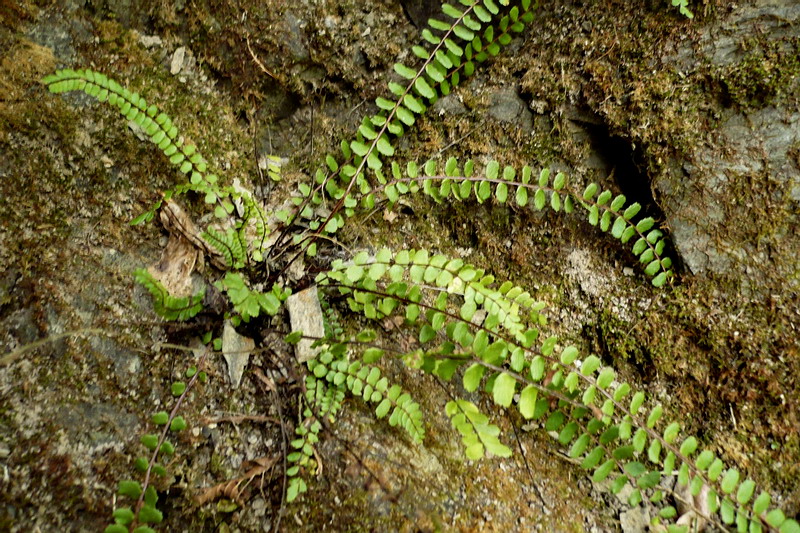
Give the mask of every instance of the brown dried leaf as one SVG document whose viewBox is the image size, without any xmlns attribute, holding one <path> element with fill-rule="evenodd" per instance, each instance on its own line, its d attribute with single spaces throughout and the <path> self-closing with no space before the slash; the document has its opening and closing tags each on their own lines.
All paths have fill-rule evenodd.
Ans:
<svg viewBox="0 0 800 533">
<path fill-rule="evenodd" d="M 201 232 L 179 204 L 174 200 L 164 201 L 160 213 L 160 219 L 164 227 L 170 234 L 171 239 L 175 236 L 180 236 L 208 256 L 211 263 L 216 267 L 223 270 L 228 269 L 222 254 L 208 244 L 202 237 Z"/>
<path fill-rule="evenodd" d="M 278 461 L 279 457 L 263 457 L 248 463 L 251 467 L 242 476 L 215 485 L 205 490 L 194 498 L 195 504 L 201 506 L 218 499 L 224 497 L 234 501 L 242 507 L 244 504 L 242 490 L 242 485 L 246 485 L 254 479 L 270 470 Z"/>
</svg>

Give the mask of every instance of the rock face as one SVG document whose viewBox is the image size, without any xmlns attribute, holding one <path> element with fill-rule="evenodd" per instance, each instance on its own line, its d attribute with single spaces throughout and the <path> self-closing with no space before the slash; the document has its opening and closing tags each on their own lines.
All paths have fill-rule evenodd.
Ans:
<svg viewBox="0 0 800 533">
<path fill-rule="evenodd" d="M 727 112 L 709 144 L 697 147 L 683 166 L 681 176 L 657 181 L 656 185 L 664 194 L 664 205 L 675 244 L 682 259 L 693 274 L 712 273 L 730 275 L 741 279 L 749 288 L 758 289 L 765 275 L 773 284 L 783 280 L 796 291 L 800 286 L 800 244 L 796 232 L 800 202 L 800 175 L 797 160 L 791 156 L 800 141 L 800 114 L 783 109 L 770 107 L 743 113 Z"/>
<path fill-rule="evenodd" d="M 800 93 L 800 66 L 797 56 L 800 39 L 800 5 L 762 1 L 742 8 L 701 30 L 697 43 L 686 40 L 677 43 L 675 55 L 667 58 L 668 66 L 689 77 L 702 65 L 709 65 L 717 75 L 719 95 L 709 94 L 704 104 L 706 121 L 714 124 L 703 140 L 687 148 L 684 159 L 655 181 L 654 186 L 662 195 L 664 208 L 675 245 L 687 268 L 694 274 L 710 273 L 726 275 L 739 279 L 745 289 L 764 293 L 785 283 L 794 290 L 800 289 L 800 239 L 796 230 L 800 217 L 800 116 L 797 106 Z"/>
<path fill-rule="evenodd" d="M 598 355 L 701 434 L 730 463 L 758 478 L 793 514 L 799 510 L 800 350 L 797 339 L 800 256 L 800 130 L 798 58 L 800 4 L 758 1 L 745 5 L 709 0 L 693 22 L 682 19 L 664 2 L 543 2 L 539 21 L 450 96 L 441 99 L 402 141 L 409 157 L 421 160 L 448 146 L 442 157 L 492 157 L 510 165 L 553 166 L 577 182 L 593 179 L 610 188 L 630 186 L 631 196 L 664 221 L 684 268 L 673 289 L 654 292 L 626 251 L 583 222 L 495 205 L 415 203 L 371 218 L 343 244 L 356 249 L 373 243 L 434 248 L 506 275 L 551 305 L 554 332 Z M 280 204 L 301 175 L 312 174 L 325 151 L 352 136 L 372 99 L 382 93 L 395 61 L 408 60 L 419 33 L 403 14 L 401 2 L 418 25 L 430 15 L 433 1 L 185 2 L 99 0 L 23 8 L 10 30 L 0 23 L 0 61 L 3 71 L 0 114 L 0 354 L 51 335 L 92 327 L 110 334 L 63 337 L 0 368 L 0 469 L 10 476 L 0 495 L 0 530 L 102 530 L 109 521 L 118 480 L 128 478 L 153 411 L 171 406 L 169 385 L 195 361 L 190 354 L 159 345 L 223 331 L 225 297 L 190 325 L 165 325 L 152 313 L 149 295 L 130 281 L 132 270 L 155 261 L 164 242 L 160 226 L 126 226 L 177 178 L 153 147 L 136 139 L 121 120 L 88 97 L 49 95 L 35 82 L 58 66 L 87 66 L 112 73 L 166 110 L 225 173 L 225 179 L 259 187 Z M 424 406 L 429 435 L 422 445 L 413 444 L 354 399 L 346 403 L 332 435 L 324 431 L 318 450 L 323 466 L 304 502 L 282 506 L 282 471 L 262 472 L 247 494 L 195 509 L 190 499 L 249 471 L 246 465 L 282 462 L 284 438 L 296 425 L 300 369 L 282 338 L 285 320 L 246 331 L 258 342 L 230 388 L 223 359 L 209 361 L 209 383 L 183 407 L 191 430 L 176 444 L 181 456 L 159 489 L 170 510 L 165 530 L 290 529 L 577 531 L 638 530 L 650 521 L 648 511 L 623 509 L 593 493 L 583 471 L 556 454 L 555 442 L 538 426 L 507 416 L 477 392 L 473 399 L 495 418 L 515 456 L 508 461 L 469 462 L 441 406 L 460 391 L 389 360 L 384 369 Z M 289 157 L 284 183 L 259 183 L 256 152 Z M 331 243 L 327 257 L 345 253 Z"/>
</svg>

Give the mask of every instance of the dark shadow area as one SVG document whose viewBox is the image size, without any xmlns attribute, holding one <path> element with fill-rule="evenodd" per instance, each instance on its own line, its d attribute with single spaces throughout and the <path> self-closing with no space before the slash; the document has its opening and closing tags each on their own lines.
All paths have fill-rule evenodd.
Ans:
<svg viewBox="0 0 800 533">
<path fill-rule="evenodd" d="M 627 206 L 637 201 L 642 207 L 641 216 L 650 216 L 659 221 L 664 220 L 664 214 L 654 200 L 651 187 L 651 181 L 647 171 L 647 166 L 642 149 L 624 137 L 612 134 L 607 125 L 603 123 L 600 117 L 595 121 L 572 120 L 586 130 L 589 135 L 592 148 L 598 158 L 604 162 L 610 170 L 613 178 L 620 192 L 627 197 Z"/>
</svg>

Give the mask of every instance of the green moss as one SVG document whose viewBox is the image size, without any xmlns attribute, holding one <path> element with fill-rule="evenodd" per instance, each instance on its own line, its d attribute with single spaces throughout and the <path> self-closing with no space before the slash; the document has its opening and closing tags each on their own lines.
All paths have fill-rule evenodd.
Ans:
<svg viewBox="0 0 800 533">
<path fill-rule="evenodd" d="M 753 38 L 748 42 L 743 43 L 742 47 L 747 50 L 743 58 L 731 65 L 717 68 L 713 74 L 715 80 L 723 90 L 725 97 L 741 108 L 758 108 L 776 103 L 796 94 L 798 76 L 800 76 L 800 38 L 770 41 Z"/>
</svg>

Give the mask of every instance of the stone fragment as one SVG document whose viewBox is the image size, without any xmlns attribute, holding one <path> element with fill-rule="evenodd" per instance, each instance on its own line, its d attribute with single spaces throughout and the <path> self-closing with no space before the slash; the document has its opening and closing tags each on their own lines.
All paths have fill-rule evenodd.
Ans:
<svg viewBox="0 0 800 533">
<path fill-rule="evenodd" d="M 182 69 L 186 51 L 186 47 L 181 46 L 175 50 L 171 61 L 170 70 L 171 75 L 177 75 Z"/>
<path fill-rule="evenodd" d="M 224 326 L 222 340 L 222 352 L 227 364 L 229 377 L 233 388 L 237 389 L 240 385 L 243 374 L 249 360 L 250 355 L 255 346 L 253 339 L 239 335 L 235 330 L 230 321 L 226 321 Z"/>
<path fill-rule="evenodd" d="M 300 292 L 291 295 L 286 301 L 286 305 L 289 312 L 292 331 L 302 331 L 305 336 L 324 337 L 323 317 L 316 286 L 313 286 Z M 320 349 L 312 348 L 313 340 L 309 339 L 303 339 L 295 346 L 296 356 L 299 363 L 303 363 L 315 357 Z"/>
<path fill-rule="evenodd" d="M 516 124 L 526 132 L 530 132 L 533 127 L 533 117 L 527 105 L 520 97 L 515 89 L 511 88 L 506 88 L 498 91 L 491 95 L 488 111 L 489 115 L 502 122 L 506 122 Z"/>
</svg>

